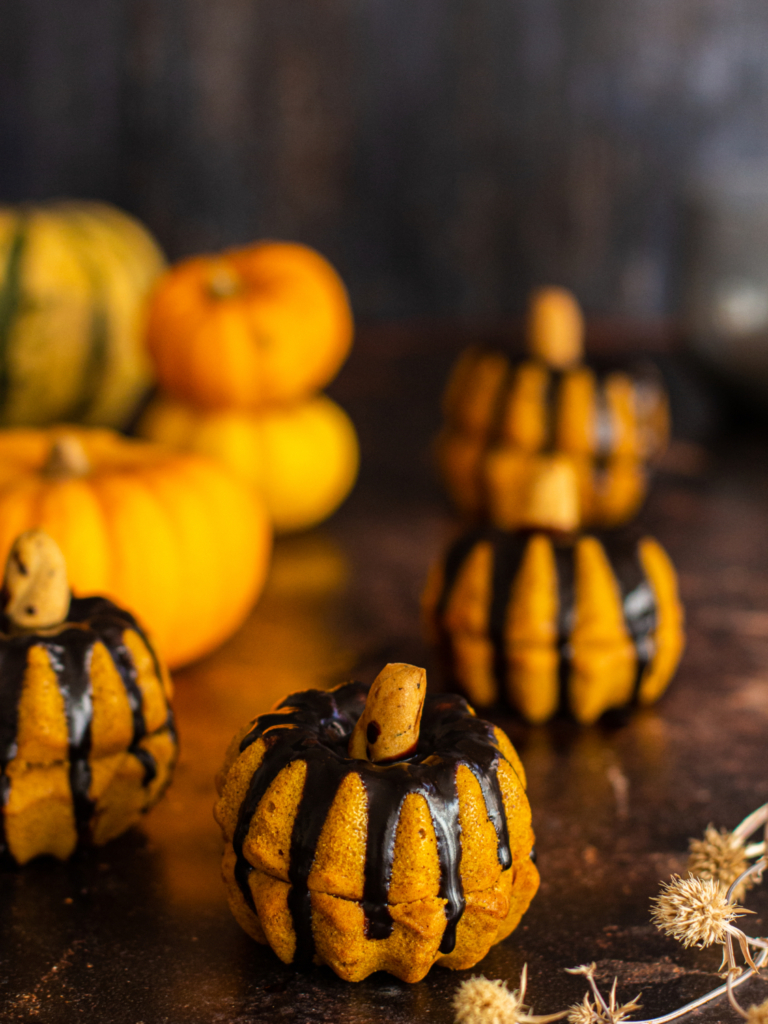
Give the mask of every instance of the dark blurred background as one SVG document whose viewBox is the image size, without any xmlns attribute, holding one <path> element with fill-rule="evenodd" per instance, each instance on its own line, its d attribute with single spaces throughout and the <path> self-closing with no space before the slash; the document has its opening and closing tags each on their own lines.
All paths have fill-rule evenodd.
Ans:
<svg viewBox="0 0 768 1024">
<path fill-rule="evenodd" d="M 296 239 L 314 245 L 333 260 L 349 285 L 357 315 L 367 321 L 431 316 L 492 323 L 519 312 L 530 285 L 551 280 L 574 287 L 589 312 L 654 320 L 677 312 L 685 263 L 687 203 L 698 179 L 728 175 L 732 162 L 768 156 L 768 6 L 760 0 L 324 0 L 0 0 L 0 201 L 61 196 L 94 197 L 113 201 L 146 221 L 172 257 L 265 237 Z"/>
</svg>

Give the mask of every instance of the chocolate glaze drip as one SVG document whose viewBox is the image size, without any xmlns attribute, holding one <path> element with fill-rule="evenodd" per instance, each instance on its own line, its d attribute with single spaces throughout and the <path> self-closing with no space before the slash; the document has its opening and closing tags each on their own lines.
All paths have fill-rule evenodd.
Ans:
<svg viewBox="0 0 768 1024">
<path fill-rule="evenodd" d="M 539 451 L 550 453 L 556 451 L 557 429 L 557 424 L 560 402 L 560 390 L 565 376 L 564 371 L 548 367 L 548 379 L 544 404 L 546 423 L 544 442 Z"/>
<path fill-rule="evenodd" d="M 514 388 L 517 376 L 521 368 L 532 363 L 544 366 L 547 372 L 547 380 L 544 399 L 545 425 L 543 442 L 538 449 L 538 453 L 552 453 L 558 450 L 556 440 L 561 390 L 566 379 L 573 371 L 554 368 L 531 357 L 510 357 L 494 346 L 485 346 L 477 349 L 475 357 L 475 370 L 485 356 L 501 352 L 507 360 L 507 369 L 491 399 L 492 411 L 488 419 L 487 436 L 488 447 L 492 448 L 501 442 L 506 410 Z M 596 381 L 595 397 L 596 431 L 594 458 L 598 463 L 608 460 L 614 447 L 613 429 L 605 397 L 606 373 L 591 367 Z"/>
<path fill-rule="evenodd" d="M 261 737 L 268 749 L 255 772 L 240 810 L 233 842 L 236 859 L 235 876 L 246 903 L 256 912 L 248 880 L 253 869 L 244 856 L 243 846 L 259 803 L 280 771 L 294 761 L 307 761 L 306 778 L 291 837 L 288 904 L 296 936 L 295 964 L 305 970 L 315 955 L 308 879 L 322 829 L 341 782 L 352 771 L 360 776 L 369 799 L 363 898 L 367 938 L 386 939 L 393 929 L 388 900 L 399 816 L 407 794 L 421 794 L 427 802 L 435 831 L 440 869 L 439 895 L 445 899 L 446 925 L 439 950 L 448 954 L 455 946 L 457 925 L 466 906 L 460 877 L 461 847 L 456 772 L 460 764 L 466 765 L 478 780 L 498 840 L 497 853 L 503 871 L 512 865 L 505 810 L 496 768 L 503 757 L 497 745 L 492 725 L 470 714 L 466 701 L 455 695 L 426 696 L 417 751 L 412 758 L 386 765 L 350 758 L 347 753 L 348 740 L 364 708 L 368 687 L 360 683 L 347 683 L 329 692 L 312 690 L 286 697 L 277 711 L 258 718 L 239 746 L 241 751 Z"/>
<path fill-rule="evenodd" d="M 479 541 L 490 541 L 493 550 L 492 592 L 489 616 L 489 637 L 493 646 L 494 674 L 503 696 L 508 664 L 504 639 L 504 629 L 513 583 L 519 571 L 529 539 L 536 531 L 506 532 L 486 527 L 463 534 L 449 549 L 445 559 L 443 586 L 435 609 L 435 619 L 441 632 L 444 658 L 448 671 L 452 673 L 451 639 L 444 627 L 444 616 L 456 581 L 466 560 Z M 612 534 L 598 538 L 606 549 L 621 592 L 625 623 L 635 646 L 637 661 L 635 698 L 644 672 L 655 652 L 654 635 L 657 623 L 657 609 L 655 595 L 639 560 L 636 538 Z M 559 612 L 558 627 L 560 712 L 568 714 L 568 686 L 570 677 L 572 653 L 569 640 L 573 625 L 575 598 L 574 544 L 562 543 L 554 536 L 553 543 L 557 571 Z"/>
<path fill-rule="evenodd" d="M 554 549 L 558 591 L 558 637 L 557 641 L 559 654 L 558 673 L 559 708 L 567 714 L 569 707 L 569 685 L 572 656 L 570 637 L 574 625 L 575 603 L 575 567 L 572 547 L 566 547 L 555 545 Z"/>
<path fill-rule="evenodd" d="M 30 648 L 37 645 L 45 648 L 64 701 L 69 740 L 69 777 L 75 821 L 79 838 L 86 839 L 95 805 L 89 796 L 91 773 L 89 760 L 93 711 L 90 677 L 90 663 L 94 643 L 101 641 L 108 651 L 124 685 L 133 717 L 133 736 L 128 749 L 144 766 L 143 786 L 148 786 L 157 774 L 156 762 L 151 753 L 139 746 L 147 732 L 136 668 L 123 638 L 126 629 L 135 630 L 143 639 L 154 660 L 157 677 L 162 679 L 160 667 L 153 650 L 141 628 L 133 617 L 103 597 L 71 599 L 67 620 L 58 630 L 44 633 L 19 632 L 4 615 L 0 616 L 0 809 L 6 805 L 10 790 L 6 769 L 17 753 L 18 712 Z M 0 853 L 5 852 L 4 817 L 0 812 Z M 170 708 L 166 725 L 175 740 L 175 726 Z"/>
<path fill-rule="evenodd" d="M 616 540 L 613 556 L 614 573 L 619 581 L 622 593 L 625 622 L 634 642 L 637 658 L 637 667 L 633 698 L 637 699 L 643 675 L 655 652 L 654 634 L 657 626 L 657 604 L 653 590 L 637 555 L 637 545 Z"/>
</svg>

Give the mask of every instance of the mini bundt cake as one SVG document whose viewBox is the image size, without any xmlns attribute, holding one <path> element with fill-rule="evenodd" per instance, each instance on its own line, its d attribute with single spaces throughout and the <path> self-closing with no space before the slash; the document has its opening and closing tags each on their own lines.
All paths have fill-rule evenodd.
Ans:
<svg viewBox="0 0 768 1024">
<path fill-rule="evenodd" d="M 443 653 L 450 678 L 481 709 L 503 700 L 530 722 L 543 722 L 561 710 L 585 725 L 598 719 L 605 711 L 638 702 L 649 705 L 661 696 L 674 674 L 684 646 L 683 615 L 674 567 L 661 545 L 649 536 L 636 541 L 615 534 L 604 538 L 524 531 L 511 533 L 485 528 L 466 533 L 451 545 L 430 574 L 422 600 L 428 631 Z"/>
<path fill-rule="evenodd" d="M 533 841 L 523 770 L 514 748 L 501 730 L 478 718 L 462 698 L 452 695 L 426 695 L 426 672 L 407 664 L 388 664 L 369 688 L 360 683 L 347 683 L 329 691 L 310 690 L 289 696 L 271 712 L 254 720 L 234 737 L 217 782 L 219 797 L 215 812 L 226 842 L 222 871 L 234 917 L 255 940 L 269 944 L 282 961 L 304 968 L 312 963 L 327 964 L 345 980 L 358 981 L 381 969 L 412 983 L 424 977 L 434 963 L 458 969 L 471 967 L 515 928 L 538 887 L 538 874 L 530 857 Z"/>
<path fill-rule="evenodd" d="M 4 579 L 0 639 L 0 849 L 21 864 L 43 853 L 66 859 L 80 842 L 103 844 L 129 827 L 160 797 L 171 779 L 177 745 L 169 699 L 171 682 L 140 627 L 131 615 L 103 597 L 74 598 L 69 591 L 63 554 L 52 539 L 40 530 L 22 533 L 10 551 Z"/>
<path fill-rule="evenodd" d="M 506 530 L 531 525 L 520 518 L 532 483 L 544 460 L 555 454 L 570 465 L 578 482 L 581 526 L 613 526 L 628 520 L 640 506 L 647 489 L 647 463 L 666 448 L 669 432 L 669 415 L 666 394 L 654 374 L 634 375 L 616 371 L 600 376 L 581 362 L 583 323 L 575 298 L 561 289 L 548 288 L 534 294 L 528 321 L 528 345 L 532 358 L 513 361 L 504 352 L 473 348 L 462 354 L 453 371 L 444 398 L 445 425 L 438 440 L 438 460 L 451 499 L 464 514 Z"/>
</svg>

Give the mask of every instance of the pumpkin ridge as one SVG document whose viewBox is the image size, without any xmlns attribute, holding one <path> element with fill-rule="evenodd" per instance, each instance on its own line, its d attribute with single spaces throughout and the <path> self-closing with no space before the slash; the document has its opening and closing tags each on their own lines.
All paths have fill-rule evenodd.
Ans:
<svg viewBox="0 0 768 1024">
<path fill-rule="evenodd" d="M 244 618 L 261 590 L 269 566 L 268 555 L 270 541 L 263 538 L 271 535 L 265 513 L 260 502 L 222 467 L 195 454 L 187 454 L 176 464 L 178 474 L 189 480 L 196 493 L 205 495 L 204 519 L 208 534 L 207 544 L 219 552 L 219 564 L 233 565 L 235 559 L 245 560 L 249 564 L 259 565 L 260 572 L 231 576 L 228 585 L 219 586 L 217 606 L 208 612 L 210 634 L 210 621 L 215 615 L 219 628 L 215 634 L 218 642 L 223 641 Z M 211 587 L 207 577 L 203 587 Z M 259 523 L 258 530 L 253 529 L 253 522 Z M 209 643 L 206 652 L 214 644 Z"/>
<path fill-rule="evenodd" d="M 109 318 L 104 279 L 98 267 L 89 255 L 88 248 L 91 241 L 87 233 L 77 221 L 78 217 L 76 210 L 70 210 L 65 221 L 74 239 L 82 243 L 79 248 L 81 263 L 91 283 L 92 293 L 91 322 L 80 394 L 74 397 L 71 407 L 62 415 L 62 419 L 68 421 L 80 421 L 85 419 L 97 401 L 109 368 Z"/>
<path fill-rule="evenodd" d="M 94 593 L 102 593 L 110 576 L 112 558 L 104 508 L 98 499 L 91 477 L 74 477 L 49 482 L 41 489 L 36 516 L 29 521 L 40 523 L 68 553 L 70 569 L 77 568 L 81 583 L 76 589 L 77 596 Z"/>
<path fill-rule="evenodd" d="M 11 382 L 8 359 L 12 329 L 16 314 L 21 304 L 21 269 L 26 240 L 26 215 L 18 218 L 6 265 L 3 285 L 0 291 L 0 408 L 5 408 Z"/>
<path fill-rule="evenodd" d="M 154 491 L 147 483 L 144 472 L 128 471 L 94 479 L 94 490 L 104 512 L 104 521 L 112 552 L 122 552 L 122 559 L 112 558 L 112 571 L 119 581 L 116 591 L 126 594 L 125 601 L 132 612 L 141 605 L 142 595 L 153 595 L 151 604 L 144 603 L 144 617 L 151 622 L 162 621 L 162 610 L 177 608 L 181 592 L 181 553 L 166 510 Z M 146 538 L 150 536 L 163 539 L 149 548 Z"/>
<path fill-rule="evenodd" d="M 92 422 L 124 427 L 151 381 L 149 360 L 141 339 L 144 303 L 148 290 L 166 262 L 156 244 L 143 227 L 129 216 L 106 205 L 74 200 L 0 208 L 3 256 L 0 260 L 0 295 L 8 301 L 11 291 L 7 263 L 10 232 L 17 219 L 24 227 L 24 248 L 14 302 L 0 302 L 4 309 L 0 331 L 0 419 L 3 423 L 48 425 L 84 413 Z"/>
<path fill-rule="evenodd" d="M 181 504 L 161 465 L 154 467 L 144 477 L 145 485 L 161 506 L 172 527 L 175 537 L 179 530 L 190 529 L 188 521 L 182 526 L 181 517 L 193 520 L 192 529 L 200 538 L 197 544 L 209 551 L 212 543 L 211 534 L 215 539 L 220 524 L 211 524 L 210 507 L 206 509 L 199 496 L 200 488 L 195 485 L 202 474 L 195 474 L 193 465 L 185 463 L 183 467 L 179 466 L 177 470 L 193 483 Z M 185 593 L 186 612 L 190 618 L 221 617 L 227 599 L 221 581 L 217 580 L 218 590 L 209 581 L 207 588 L 209 599 L 215 594 L 212 608 L 208 610 L 193 606 L 197 581 L 193 581 L 193 574 L 188 573 L 188 567 L 180 561 L 181 579 L 188 578 L 188 588 Z"/>
</svg>

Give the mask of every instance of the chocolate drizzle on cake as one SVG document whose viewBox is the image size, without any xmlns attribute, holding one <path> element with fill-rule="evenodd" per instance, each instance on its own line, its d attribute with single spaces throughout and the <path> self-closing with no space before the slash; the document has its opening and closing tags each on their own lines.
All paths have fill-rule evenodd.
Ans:
<svg viewBox="0 0 768 1024">
<path fill-rule="evenodd" d="M 536 454 L 553 454 L 562 450 L 558 444 L 558 422 L 561 412 L 564 391 L 574 372 L 583 372 L 583 368 L 557 369 L 534 357 L 510 357 L 508 353 L 493 346 L 477 346 L 465 375 L 468 380 L 480 370 L 482 363 L 490 357 L 503 357 L 507 367 L 499 377 L 494 391 L 488 398 L 487 406 L 489 411 L 483 429 L 487 451 L 506 444 L 504 432 L 510 404 L 514 401 L 520 373 L 537 366 L 547 374 L 541 404 L 543 419 L 542 439 L 536 450 Z M 617 440 L 617 430 L 608 405 L 607 390 L 610 379 L 615 372 L 612 368 L 601 369 L 589 368 L 594 384 L 594 450 L 590 453 L 598 468 L 605 466 L 613 455 Z M 642 369 L 633 371 L 640 384 L 656 383 L 656 378 Z M 449 421 L 456 417 L 456 411 L 449 409 L 447 414 Z M 460 401 L 455 404 L 460 408 Z"/>
<path fill-rule="evenodd" d="M 259 717 L 240 745 L 241 752 L 261 737 L 267 749 L 240 808 L 233 844 L 236 857 L 235 876 L 247 905 L 256 912 L 248 878 L 253 869 L 242 850 L 259 803 L 281 770 L 296 760 L 307 762 L 306 778 L 291 837 L 288 904 L 297 940 L 293 963 L 304 970 L 311 965 L 315 949 L 312 928 L 311 898 L 308 881 L 321 831 L 342 781 L 351 772 L 359 775 L 368 797 L 368 820 L 362 903 L 368 939 L 385 939 L 392 933 L 393 923 L 388 904 L 398 822 L 406 795 L 413 793 L 425 797 L 435 831 L 440 871 L 439 896 L 445 899 L 446 924 L 439 950 L 448 954 L 455 946 L 457 925 L 466 906 L 460 877 L 461 845 L 456 772 L 463 763 L 478 780 L 498 842 L 498 859 L 503 871 L 512 865 L 504 803 L 497 773 L 499 762 L 503 760 L 492 725 L 472 715 L 463 699 L 454 695 L 426 696 L 417 751 L 409 760 L 383 765 L 348 757 L 348 740 L 364 708 L 368 687 L 360 683 L 347 683 L 331 691 L 310 690 L 287 697 L 275 712 Z"/>
<path fill-rule="evenodd" d="M 466 561 L 479 542 L 491 543 L 493 558 L 489 620 L 489 637 L 493 647 L 494 675 L 502 690 L 507 675 L 508 661 L 504 631 L 514 581 L 520 569 L 529 540 L 536 531 L 505 532 L 491 528 L 479 528 L 461 536 L 449 550 L 445 558 L 442 590 L 435 607 L 434 618 L 441 632 L 446 664 L 451 665 L 451 639 L 444 627 L 445 615 L 454 587 Z M 636 697 L 644 672 L 655 654 L 654 634 L 657 623 L 657 604 L 653 589 L 640 562 L 636 538 L 618 535 L 597 536 L 607 553 L 621 593 L 624 621 L 635 648 L 637 663 L 634 693 Z M 575 543 L 570 540 L 561 541 L 552 536 L 558 587 L 558 636 L 560 695 L 560 712 L 568 712 L 568 687 L 571 671 L 572 652 L 570 642 L 575 608 Z"/>
<path fill-rule="evenodd" d="M 69 779 L 78 838 L 86 840 L 95 807 L 90 795 L 91 779 L 90 760 L 93 712 L 90 664 L 94 644 L 99 641 L 104 644 L 122 681 L 133 716 L 133 734 L 128 750 L 143 766 L 143 786 L 148 786 L 158 774 L 155 757 L 140 744 L 147 734 L 142 697 L 132 656 L 124 641 L 124 632 L 130 628 L 139 634 L 153 658 L 158 679 L 162 679 L 161 670 L 150 644 L 134 618 L 104 597 L 71 599 L 67 621 L 57 628 L 40 632 L 19 631 L 4 615 L 0 617 L 0 810 L 7 804 L 11 783 L 5 771 L 17 752 L 18 714 L 30 648 L 38 645 L 45 649 L 64 701 L 68 733 Z M 175 725 L 170 707 L 164 727 L 175 740 Z M 0 812 L 0 853 L 5 852 L 4 815 Z"/>
</svg>

